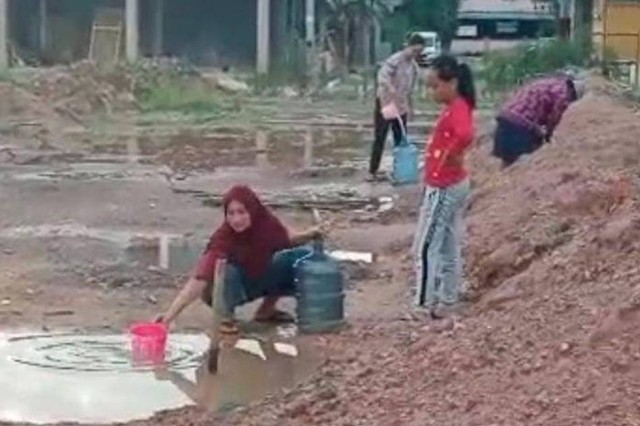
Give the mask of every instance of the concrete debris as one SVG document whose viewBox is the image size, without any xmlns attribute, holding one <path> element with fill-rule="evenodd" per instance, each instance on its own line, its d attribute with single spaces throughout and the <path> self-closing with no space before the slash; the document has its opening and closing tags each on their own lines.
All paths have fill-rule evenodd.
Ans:
<svg viewBox="0 0 640 426">
<path fill-rule="evenodd" d="M 260 358 L 265 361 L 268 360 L 263 350 L 259 341 L 251 339 L 239 339 L 236 343 L 234 347 L 239 350 L 247 352 Z"/>
<path fill-rule="evenodd" d="M 292 357 L 297 357 L 298 355 L 298 350 L 296 346 L 289 344 L 277 342 L 275 343 L 274 344 L 274 348 L 276 352 Z"/>
</svg>

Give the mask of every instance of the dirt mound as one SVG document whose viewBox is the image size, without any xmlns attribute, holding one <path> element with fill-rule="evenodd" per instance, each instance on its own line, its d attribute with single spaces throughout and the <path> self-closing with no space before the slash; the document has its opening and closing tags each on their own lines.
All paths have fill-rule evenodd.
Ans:
<svg viewBox="0 0 640 426">
<path fill-rule="evenodd" d="M 219 167 L 231 164 L 239 166 L 251 166 L 255 164 L 255 157 L 252 152 L 253 148 L 252 141 L 249 137 L 235 137 L 229 138 L 213 136 L 204 137 L 195 133 L 186 133 L 172 136 L 167 146 L 160 150 L 155 157 L 155 163 L 167 165 L 175 172 L 187 173 L 201 171 L 214 171 Z"/>
<path fill-rule="evenodd" d="M 640 286 L 640 269 L 637 265 L 640 253 L 640 216 L 637 209 L 637 173 L 633 171 L 640 157 L 640 121 L 633 112 L 610 98 L 594 95 L 572 108 L 567 114 L 555 141 L 507 172 L 498 172 L 496 164 L 487 156 L 488 145 L 481 145 L 473 155 L 476 189 L 469 219 L 468 273 L 479 300 L 461 322 L 403 321 L 370 327 L 355 324 L 353 330 L 333 339 L 331 353 L 335 355 L 315 380 L 279 398 L 274 398 L 225 418 L 215 424 L 244 425 L 356 425 L 565 425 L 637 425 L 637 402 L 640 397 Z"/>
<path fill-rule="evenodd" d="M 70 66 L 51 69 L 39 74 L 38 78 L 33 83 L 33 92 L 55 108 L 76 117 L 81 117 L 88 114 L 98 112 L 112 113 L 116 111 L 125 111 L 136 107 L 135 98 L 133 94 L 133 75 L 124 69 L 119 69 L 109 72 L 100 71 L 93 63 L 87 61 L 74 64 Z"/>
<path fill-rule="evenodd" d="M 17 140 L 26 140 L 38 139 L 42 140 L 68 122 L 64 117 L 59 114 L 45 102 L 37 96 L 20 87 L 8 82 L 2 82 L 0 85 L 0 114 L 3 118 L 4 124 L 1 131 L 3 136 L 13 138 Z"/>
</svg>

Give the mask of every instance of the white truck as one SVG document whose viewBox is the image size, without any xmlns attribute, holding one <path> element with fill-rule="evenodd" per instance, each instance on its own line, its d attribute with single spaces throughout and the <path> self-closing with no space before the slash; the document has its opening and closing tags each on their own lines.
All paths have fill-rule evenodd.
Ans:
<svg viewBox="0 0 640 426">
<path fill-rule="evenodd" d="M 425 41 L 425 46 L 423 51 L 423 55 L 425 59 L 429 62 L 434 58 L 440 55 L 442 50 L 441 45 L 441 40 L 436 32 L 417 32 Z"/>
</svg>

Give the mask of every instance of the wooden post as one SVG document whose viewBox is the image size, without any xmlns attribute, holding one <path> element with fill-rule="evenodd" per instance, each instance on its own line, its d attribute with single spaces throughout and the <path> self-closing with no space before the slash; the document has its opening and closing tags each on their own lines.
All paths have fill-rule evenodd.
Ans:
<svg viewBox="0 0 640 426">
<path fill-rule="evenodd" d="M 0 0 L 0 68 L 7 68 L 9 64 L 8 57 L 8 23 L 7 16 L 8 0 Z"/>
<path fill-rule="evenodd" d="M 39 3 L 39 48 L 41 54 L 45 53 L 47 48 L 48 23 L 47 0 L 40 0 Z"/>
<path fill-rule="evenodd" d="M 164 22 L 164 0 L 155 0 L 153 34 L 153 45 L 152 49 L 154 57 L 160 57 L 163 53 L 163 44 Z"/>
<path fill-rule="evenodd" d="M 270 0 L 257 0 L 257 57 L 256 66 L 258 74 L 265 74 L 269 72 L 270 46 Z"/>
<path fill-rule="evenodd" d="M 306 131 L 304 141 L 303 162 L 304 168 L 308 169 L 313 167 L 313 145 L 314 141 L 313 136 L 313 130 L 310 126 Z"/>
<path fill-rule="evenodd" d="M 635 76 L 635 85 L 636 91 L 640 86 L 640 31 L 639 31 L 637 36 L 636 43 L 636 57 Z"/>
<path fill-rule="evenodd" d="M 257 130 L 255 139 L 256 145 L 256 166 L 260 168 L 264 168 L 268 167 L 268 137 L 267 133 L 263 130 Z"/>
<path fill-rule="evenodd" d="M 378 19 L 374 19 L 374 44 L 373 48 L 374 52 L 374 58 L 373 56 L 374 65 L 381 59 L 379 56 L 380 47 L 382 40 L 382 30 L 380 22 Z"/>
<path fill-rule="evenodd" d="M 139 0 L 126 0 L 125 6 L 126 10 L 126 56 L 128 61 L 133 62 L 137 61 L 139 56 Z"/>
</svg>

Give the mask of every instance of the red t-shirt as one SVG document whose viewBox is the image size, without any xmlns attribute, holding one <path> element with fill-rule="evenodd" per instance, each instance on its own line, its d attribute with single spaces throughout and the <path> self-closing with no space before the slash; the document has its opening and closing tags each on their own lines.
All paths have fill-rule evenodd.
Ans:
<svg viewBox="0 0 640 426">
<path fill-rule="evenodd" d="M 426 149 L 425 170 L 424 180 L 427 185 L 442 188 L 457 184 L 467 177 L 468 173 L 464 166 L 464 157 L 474 138 L 473 110 L 466 100 L 460 97 L 449 104 L 439 118 L 432 135 L 431 140 Z"/>
</svg>

